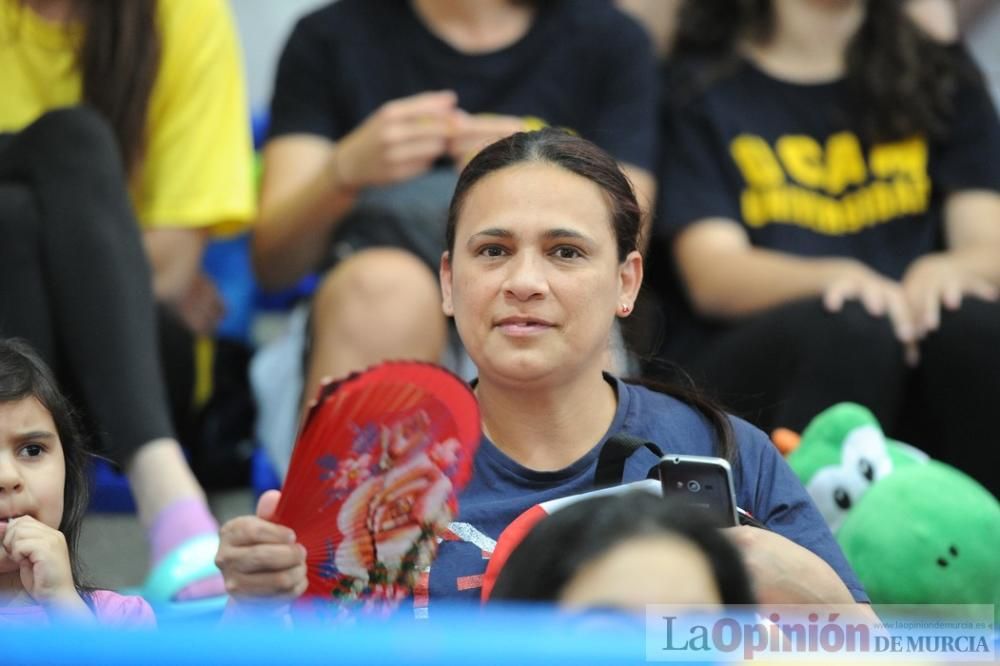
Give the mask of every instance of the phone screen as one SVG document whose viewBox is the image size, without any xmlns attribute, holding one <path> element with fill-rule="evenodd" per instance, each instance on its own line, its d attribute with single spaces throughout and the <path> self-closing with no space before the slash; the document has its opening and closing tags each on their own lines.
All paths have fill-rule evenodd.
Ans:
<svg viewBox="0 0 1000 666">
<path fill-rule="evenodd" d="M 727 461 L 721 458 L 667 454 L 662 458 L 659 467 L 663 496 L 689 511 L 700 520 L 715 527 L 730 527 L 738 524 L 732 481 L 731 469 Z"/>
</svg>

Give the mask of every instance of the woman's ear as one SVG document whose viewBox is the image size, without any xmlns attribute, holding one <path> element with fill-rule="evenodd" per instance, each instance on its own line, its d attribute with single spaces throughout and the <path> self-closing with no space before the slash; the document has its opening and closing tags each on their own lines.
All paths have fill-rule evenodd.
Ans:
<svg viewBox="0 0 1000 666">
<path fill-rule="evenodd" d="M 619 313 L 626 316 L 633 310 L 643 279 L 643 262 L 641 254 L 637 251 L 631 251 L 619 268 Z"/>
<path fill-rule="evenodd" d="M 442 296 L 442 310 L 445 315 L 449 317 L 454 316 L 454 311 L 452 303 L 452 275 L 449 251 L 442 252 L 439 269 L 439 279 Z"/>
</svg>

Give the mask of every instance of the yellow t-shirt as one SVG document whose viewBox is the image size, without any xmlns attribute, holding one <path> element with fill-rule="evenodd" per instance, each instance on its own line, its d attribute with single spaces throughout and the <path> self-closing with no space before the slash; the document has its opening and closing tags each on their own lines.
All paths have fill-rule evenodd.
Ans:
<svg viewBox="0 0 1000 666">
<path fill-rule="evenodd" d="M 229 8 L 224 0 L 158 0 L 157 23 L 161 43 L 159 71 L 150 97 L 144 158 L 130 181 L 130 195 L 143 228 L 164 227 L 210 228 L 217 233 L 237 230 L 253 218 L 255 205 L 252 178 L 252 144 L 239 46 Z M 17 132 L 50 109 L 78 104 L 81 98 L 81 77 L 75 66 L 76 47 L 82 35 L 82 25 L 62 26 L 42 19 L 18 0 L 0 0 L 0 132 Z"/>
</svg>

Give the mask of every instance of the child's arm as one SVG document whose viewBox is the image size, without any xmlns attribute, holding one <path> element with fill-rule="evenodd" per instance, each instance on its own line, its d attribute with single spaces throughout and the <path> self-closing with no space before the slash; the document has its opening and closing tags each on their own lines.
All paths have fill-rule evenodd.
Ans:
<svg viewBox="0 0 1000 666">
<path fill-rule="evenodd" d="M 51 617 L 79 622 L 95 622 L 95 616 L 76 590 L 71 568 L 68 549 L 63 533 L 29 516 L 22 516 L 8 522 L 2 536 L 3 551 L 0 555 L 19 565 L 21 582 L 24 590 L 35 602 L 42 606 Z"/>
</svg>

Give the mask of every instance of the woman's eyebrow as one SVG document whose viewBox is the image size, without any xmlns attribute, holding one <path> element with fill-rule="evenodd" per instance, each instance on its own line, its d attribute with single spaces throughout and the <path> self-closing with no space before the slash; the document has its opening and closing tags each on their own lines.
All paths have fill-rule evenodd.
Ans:
<svg viewBox="0 0 1000 666">
<path fill-rule="evenodd" d="M 573 229 L 557 227 L 546 231 L 542 235 L 544 239 L 549 240 L 568 238 L 576 239 L 587 242 L 592 242 L 590 237 L 578 231 Z M 466 245 L 470 246 L 483 237 L 502 239 L 507 239 L 514 238 L 515 234 L 507 229 L 496 227 L 481 230 L 470 237 Z"/>
<path fill-rule="evenodd" d="M 573 238 L 587 241 L 591 240 L 588 236 L 576 230 L 564 228 L 555 228 L 545 232 L 543 236 L 547 239 L 568 238 Z"/>
<path fill-rule="evenodd" d="M 499 238 L 507 239 L 513 238 L 514 234 L 509 230 L 497 227 L 487 228 L 472 235 L 467 242 L 467 245 L 473 245 L 480 237 Z"/>
<path fill-rule="evenodd" d="M 51 440 L 56 438 L 55 433 L 45 430 L 32 430 L 34 431 L 21 432 L 16 434 L 14 438 L 18 441 L 35 440 L 43 439 L 41 440 Z"/>
</svg>

